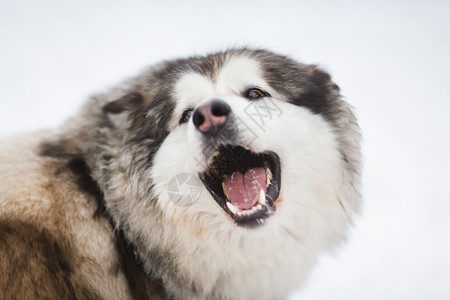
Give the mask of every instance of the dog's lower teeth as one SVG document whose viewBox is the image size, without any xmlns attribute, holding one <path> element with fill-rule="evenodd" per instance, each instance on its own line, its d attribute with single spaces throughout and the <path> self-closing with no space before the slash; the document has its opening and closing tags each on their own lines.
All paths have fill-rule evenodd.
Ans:
<svg viewBox="0 0 450 300">
<path fill-rule="evenodd" d="M 228 208 L 232 213 L 236 215 L 238 211 L 238 208 L 229 202 L 226 202 L 226 204 Z"/>
<path fill-rule="evenodd" d="M 266 203 L 265 194 L 263 190 L 261 188 L 259 197 L 258 201 L 261 205 L 265 205 Z"/>
<path fill-rule="evenodd" d="M 263 209 L 263 205 L 259 203 L 255 206 L 250 209 L 244 210 L 242 210 L 237 207 L 231 203 L 227 201 L 226 204 L 231 213 L 240 217 L 245 216 L 250 216 Z"/>
</svg>

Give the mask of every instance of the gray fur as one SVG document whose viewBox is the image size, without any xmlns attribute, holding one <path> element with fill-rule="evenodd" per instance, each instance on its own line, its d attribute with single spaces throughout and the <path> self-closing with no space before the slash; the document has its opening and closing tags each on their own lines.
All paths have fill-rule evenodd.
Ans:
<svg viewBox="0 0 450 300">
<path fill-rule="evenodd" d="M 183 240 L 173 234 L 179 224 L 190 220 L 168 222 L 163 208 L 158 202 L 160 195 L 155 192 L 155 186 L 161 183 L 154 182 L 149 174 L 155 163 L 155 157 L 172 130 L 172 120 L 176 118 L 174 110 L 177 100 L 173 91 L 178 78 L 188 72 L 199 73 L 214 82 L 219 71 L 230 57 L 244 55 L 258 61 L 264 72 L 264 77 L 269 85 L 293 105 L 305 108 L 329 125 L 336 139 L 341 157 L 342 175 L 345 183 L 338 195 L 340 205 L 350 220 L 359 208 L 360 165 L 359 128 L 348 104 L 342 100 L 337 87 L 328 74 L 314 66 L 300 64 L 288 58 L 263 50 L 236 49 L 201 57 L 196 57 L 165 62 L 150 68 L 113 89 L 93 96 L 83 109 L 80 114 L 66 123 L 57 134 L 47 136 L 40 144 L 41 156 L 57 160 L 59 165 L 77 158 L 87 165 L 86 174 L 99 192 L 99 208 L 106 208 L 101 218 L 109 219 L 116 233 L 120 233 L 119 246 L 128 251 L 123 260 L 132 261 L 144 271 L 143 280 L 152 283 L 147 287 L 130 285 L 124 289 L 148 289 L 154 291 L 156 286 L 162 287 L 160 291 L 143 294 L 181 299 L 226 299 L 240 296 L 226 293 L 227 285 L 234 279 L 228 274 L 217 274 L 208 285 L 180 267 L 177 256 L 183 248 L 190 249 L 191 245 L 183 245 Z M 318 254 L 311 253 L 311 262 L 305 262 L 305 273 L 297 276 L 306 277 L 306 272 L 314 263 Z M 298 242 L 302 232 L 294 232 L 287 228 L 286 232 Z M 249 269 L 249 275 L 258 278 L 259 274 Z M 284 297 L 291 291 L 287 290 L 276 295 Z M 291 276 L 288 274 L 277 274 L 275 269 L 272 276 Z M 203 228 L 198 231 L 213 231 L 213 228 Z M 199 263 L 193 255 L 192 265 Z M 196 247 L 199 252 L 209 249 Z M 244 240 L 239 247 L 247 247 Z M 134 290 L 130 293 L 138 297 Z M 92 294 L 100 293 L 93 289 Z M 20 212 L 15 218 L 20 218 Z M 205 251 L 204 256 L 210 255 Z"/>
</svg>

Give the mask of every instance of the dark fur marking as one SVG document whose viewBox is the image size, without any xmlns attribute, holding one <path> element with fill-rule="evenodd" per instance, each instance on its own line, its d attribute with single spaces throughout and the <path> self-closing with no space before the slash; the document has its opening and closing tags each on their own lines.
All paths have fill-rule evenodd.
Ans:
<svg viewBox="0 0 450 300">
<path fill-rule="evenodd" d="M 90 170 L 86 163 L 81 157 L 78 151 L 73 151 L 71 148 L 71 142 L 64 140 L 47 142 L 41 144 L 40 155 L 48 157 L 57 158 L 58 160 L 53 162 L 56 168 L 55 175 L 56 177 L 65 176 L 70 181 L 76 184 L 77 187 L 83 192 L 89 195 L 96 200 L 98 207 L 94 215 L 98 217 L 104 213 L 103 199 L 103 195 L 97 184 L 90 175 Z"/>
<path fill-rule="evenodd" d="M 263 70 L 265 79 L 271 87 L 279 92 L 287 98 L 292 104 L 307 108 L 315 114 L 321 115 L 329 121 L 334 121 L 338 117 L 333 109 L 336 105 L 332 102 L 336 100 L 336 96 L 339 90 L 337 86 L 332 82 L 330 77 L 326 72 L 322 71 L 315 66 L 310 66 L 301 64 L 287 57 L 273 54 L 264 50 L 257 50 L 250 54 L 260 63 Z M 336 95 L 332 94 L 334 88 Z"/>
<path fill-rule="evenodd" d="M 316 68 L 315 66 L 311 66 L 308 70 L 308 79 L 310 84 L 307 87 L 307 92 L 301 97 L 295 100 L 294 104 L 305 106 L 311 109 L 314 113 L 318 114 L 322 114 L 327 120 L 331 121 L 335 120 L 336 115 L 333 108 L 337 106 L 331 102 L 338 100 L 334 96 L 333 98 L 332 89 L 335 89 L 337 93 L 339 90 L 336 85 L 332 83 L 331 78 L 329 74 Z"/>
<path fill-rule="evenodd" d="M 74 256 L 71 249 L 70 243 L 66 240 L 52 236 L 48 231 L 21 221 L 1 219 L 0 224 L 0 289 L 3 299 L 99 299 L 98 295 L 90 289 L 87 283 L 74 283 L 72 278 L 73 268 L 72 262 Z"/>
<path fill-rule="evenodd" d="M 88 167 L 86 163 L 83 159 L 79 158 L 73 158 L 67 163 L 67 167 L 73 175 L 73 179 L 79 188 L 81 190 L 86 193 L 90 195 L 95 199 L 96 199 L 97 207 L 94 217 L 98 217 L 105 214 L 105 208 L 103 204 L 103 194 L 97 184 L 92 178 Z"/>
<path fill-rule="evenodd" d="M 48 141 L 44 142 L 40 145 L 39 154 L 43 156 L 56 158 L 71 157 L 79 155 L 80 151 L 73 143 L 67 140 L 62 139 L 55 141 Z"/>
<path fill-rule="evenodd" d="M 150 276 L 145 273 L 141 262 L 136 254 L 136 250 L 133 245 L 127 242 L 121 229 L 118 234 L 117 246 L 120 252 L 122 258 L 121 261 L 122 265 L 121 266 L 125 273 L 129 288 L 132 294 L 134 299 L 153 299 L 151 300 L 160 299 L 168 299 L 167 295 L 161 281 L 150 277 Z"/>
<path fill-rule="evenodd" d="M 169 93 L 165 89 L 161 89 L 154 97 L 149 106 L 145 109 L 145 113 L 139 110 L 139 111 L 134 112 L 131 119 L 133 121 L 131 130 L 135 132 L 130 139 L 126 143 L 134 148 L 133 160 L 131 170 L 130 168 L 129 173 L 138 172 L 144 168 L 151 168 L 153 159 L 154 156 L 169 133 L 168 122 L 171 120 L 175 104 L 168 95 Z"/>
</svg>

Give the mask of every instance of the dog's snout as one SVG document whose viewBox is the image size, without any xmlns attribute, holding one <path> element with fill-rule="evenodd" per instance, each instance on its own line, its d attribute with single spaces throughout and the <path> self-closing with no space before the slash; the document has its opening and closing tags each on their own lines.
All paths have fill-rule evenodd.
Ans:
<svg viewBox="0 0 450 300">
<path fill-rule="evenodd" d="M 212 100 L 203 104 L 196 109 L 193 114 L 193 122 L 197 129 L 201 132 L 205 134 L 209 134 L 216 135 L 225 124 L 231 111 L 230 106 L 225 102 L 221 100 Z"/>
</svg>

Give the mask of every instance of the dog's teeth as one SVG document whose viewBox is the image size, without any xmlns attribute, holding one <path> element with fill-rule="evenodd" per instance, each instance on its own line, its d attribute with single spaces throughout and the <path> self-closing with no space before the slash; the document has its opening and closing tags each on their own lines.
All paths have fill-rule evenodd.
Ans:
<svg viewBox="0 0 450 300">
<path fill-rule="evenodd" d="M 223 181 L 222 184 L 223 191 L 227 199 L 228 199 L 228 196 L 226 190 L 225 184 Z"/>
<path fill-rule="evenodd" d="M 259 204 L 255 207 L 259 210 L 262 209 L 262 205 L 260 204 Z"/>
<path fill-rule="evenodd" d="M 226 202 L 226 204 L 228 208 L 232 213 L 236 215 L 238 212 L 238 208 L 229 202 Z"/>
<path fill-rule="evenodd" d="M 258 201 L 261 205 L 265 205 L 266 204 L 266 200 L 264 191 L 261 188 L 259 197 Z"/>
<path fill-rule="evenodd" d="M 238 211 L 237 214 L 238 216 L 242 216 L 243 214 L 243 212 L 242 211 Z"/>
<path fill-rule="evenodd" d="M 268 187 L 270 184 L 273 177 L 273 175 L 269 168 L 266 168 L 266 186 Z"/>
<path fill-rule="evenodd" d="M 213 152 L 215 153 L 212 154 L 212 158 L 214 158 L 218 156 L 219 154 L 220 156 L 220 152 L 217 150 Z"/>
</svg>

